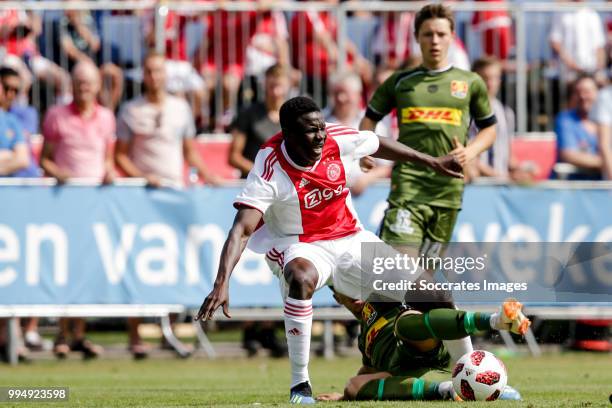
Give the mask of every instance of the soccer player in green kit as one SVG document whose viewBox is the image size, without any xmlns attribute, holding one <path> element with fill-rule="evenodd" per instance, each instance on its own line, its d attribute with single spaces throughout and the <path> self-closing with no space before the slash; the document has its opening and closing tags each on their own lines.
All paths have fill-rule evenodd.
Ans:
<svg viewBox="0 0 612 408">
<path fill-rule="evenodd" d="M 454 21 L 451 11 L 441 4 L 432 4 L 420 9 L 415 18 L 415 29 L 423 59 L 422 65 L 413 69 L 395 72 L 377 89 L 369 102 L 365 116 L 360 124 L 362 130 L 373 130 L 378 122 L 393 109 L 397 110 L 400 142 L 417 150 L 436 156 L 453 153 L 463 166 L 490 147 L 495 139 L 495 127 L 496 119 L 490 106 L 484 81 L 476 74 L 456 68 L 448 63 L 448 49 L 454 34 Z M 433 242 L 449 242 L 462 199 L 463 181 L 438 175 L 425 167 L 414 163 L 397 163 L 393 170 L 391 190 L 388 201 L 390 205 L 382 225 L 381 238 L 386 242 L 396 247 Z M 472 119 L 481 131 L 466 147 L 469 124 Z"/>
<path fill-rule="evenodd" d="M 441 340 L 462 338 L 477 331 L 490 329 L 505 330 L 524 335 L 531 322 L 522 314 L 522 304 L 514 299 L 506 299 L 497 313 L 483 313 L 449 309 L 416 310 L 394 303 L 358 301 L 334 292 L 334 298 L 352 312 L 361 323 L 361 333 L 359 337 L 359 348 L 362 355 L 362 366 L 357 375 L 349 380 L 343 394 L 333 393 L 319 395 L 317 400 L 438 400 L 449 399 L 460 400 L 453 389 L 451 381 L 438 382 L 418 378 L 431 370 L 444 370 L 448 365 L 450 357 Z"/>
<path fill-rule="evenodd" d="M 484 81 L 476 74 L 453 67 L 448 61 L 448 50 L 454 35 L 454 18 L 450 9 L 440 4 L 430 4 L 422 8 L 415 16 L 415 35 L 421 49 L 423 64 L 417 68 L 395 72 L 375 91 L 368 105 L 365 116 L 360 123 L 361 130 L 372 130 L 383 117 L 396 108 L 399 131 L 399 142 L 417 150 L 436 156 L 453 153 L 463 167 L 494 143 L 496 119 L 490 106 Z M 380 238 L 401 252 L 413 255 L 437 256 L 445 243 L 449 242 L 462 203 L 463 180 L 442 177 L 420 165 L 409 163 L 396 163 L 392 172 L 390 193 L 388 199 L 389 205 L 381 225 Z M 453 362 L 472 349 L 471 341 L 469 337 L 444 342 Z M 480 132 L 467 144 L 468 129 L 473 119 Z"/>
</svg>

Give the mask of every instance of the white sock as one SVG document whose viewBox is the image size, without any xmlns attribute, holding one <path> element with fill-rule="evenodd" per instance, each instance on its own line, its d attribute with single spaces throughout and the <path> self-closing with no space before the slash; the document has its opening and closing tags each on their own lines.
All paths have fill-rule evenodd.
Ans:
<svg viewBox="0 0 612 408">
<path fill-rule="evenodd" d="M 451 362 L 453 365 L 465 354 L 473 351 L 473 348 L 470 335 L 463 338 L 455 340 L 443 340 L 443 343 L 449 353 L 451 358 Z"/>
<path fill-rule="evenodd" d="M 291 388 L 296 385 L 305 381 L 309 381 L 308 367 L 310 348 L 313 310 L 312 309 L 312 299 L 304 300 L 299 300 L 287 297 L 285 301 L 284 312 L 285 331 L 288 345 L 288 352 L 291 364 Z"/>
<path fill-rule="evenodd" d="M 443 381 L 438 384 L 438 392 L 443 399 L 452 399 L 453 396 L 452 391 L 453 385 L 452 381 Z"/>
<path fill-rule="evenodd" d="M 507 328 L 502 325 L 501 321 L 501 317 L 500 313 L 495 313 L 491 314 L 489 321 L 489 323 L 492 329 L 502 330 L 506 329 L 507 331 Z"/>
</svg>

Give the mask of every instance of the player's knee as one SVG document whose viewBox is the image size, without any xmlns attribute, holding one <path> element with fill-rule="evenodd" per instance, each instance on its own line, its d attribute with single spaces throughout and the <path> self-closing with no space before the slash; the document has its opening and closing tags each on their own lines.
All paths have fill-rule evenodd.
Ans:
<svg viewBox="0 0 612 408">
<path fill-rule="evenodd" d="M 318 277 L 317 273 L 314 267 L 310 262 L 303 259 L 296 259 L 287 264 L 284 273 L 289 286 L 290 296 L 311 297 L 316 288 Z"/>
<path fill-rule="evenodd" d="M 397 337 L 401 339 L 403 343 L 420 352 L 427 352 L 435 349 L 439 344 L 439 340 L 432 338 L 411 338 L 407 337 L 406 331 L 404 328 L 404 334 L 400 328 L 400 323 L 404 324 L 409 322 L 411 320 L 418 322 L 421 320 L 422 311 L 410 309 L 401 313 L 396 320 L 394 329 Z"/>
</svg>

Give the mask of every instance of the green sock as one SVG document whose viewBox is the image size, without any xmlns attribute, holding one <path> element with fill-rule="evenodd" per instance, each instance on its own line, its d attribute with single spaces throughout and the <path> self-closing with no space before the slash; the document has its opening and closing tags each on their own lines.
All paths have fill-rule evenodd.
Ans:
<svg viewBox="0 0 612 408">
<path fill-rule="evenodd" d="M 356 397 L 357 400 L 438 400 L 442 398 L 438 392 L 438 382 L 428 381 L 418 378 L 402 376 L 395 376 L 382 379 L 372 380 L 361 387 Z"/>
<path fill-rule="evenodd" d="M 396 334 L 403 340 L 421 341 L 433 338 L 441 340 L 453 340 L 463 338 L 480 330 L 485 330 L 490 328 L 489 320 L 491 314 L 469 312 L 452 309 L 434 309 L 422 314 L 409 314 L 399 317 L 396 323 Z"/>
</svg>

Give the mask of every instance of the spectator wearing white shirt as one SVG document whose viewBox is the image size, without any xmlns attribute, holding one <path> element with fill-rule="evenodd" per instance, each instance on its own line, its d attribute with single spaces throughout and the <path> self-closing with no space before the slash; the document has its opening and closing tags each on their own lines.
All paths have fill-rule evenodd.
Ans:
<svg viewBox="0 0 612 408">
<path fill-rule="evenodd" d="M 560 78 L 562 82 L 574 81 L 579 74 L 590 74 L 595 75 L 598 81 L 603 80 L 606 74 L 603 70 L 605 62 L 605 38 L 602 21 L 597 12 L 585 5 L 578 10 L 559 13 L 554 18 L 549 38 L 552 49 L 559 58 L 561 63 Z M 578 3 L 582 0 L 574 0 Z"/>
</svg>

